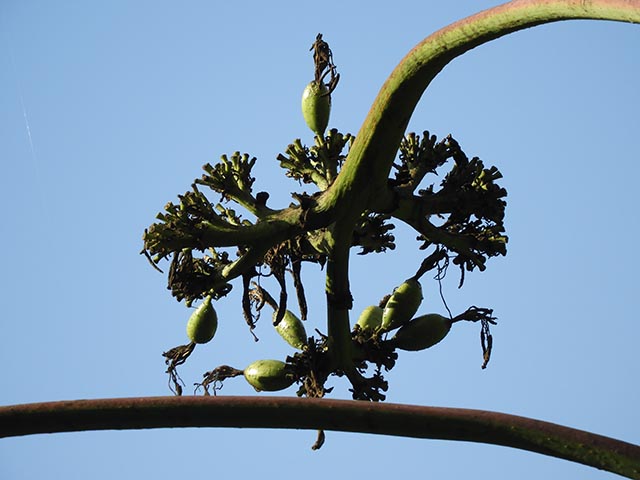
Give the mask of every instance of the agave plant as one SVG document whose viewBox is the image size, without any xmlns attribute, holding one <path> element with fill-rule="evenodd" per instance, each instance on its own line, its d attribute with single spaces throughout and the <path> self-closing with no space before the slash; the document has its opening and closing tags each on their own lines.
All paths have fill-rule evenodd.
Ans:
<svg viewBox="0 0 640 480">
<path fill-rule="evenodd" d="M 477 158 L 467 156 L 451 134 L 439 140 L 427 131 L 420 134 L 406 132 L 413 110 L 432 81 L 449 62 L 477 46 L 519 30 L 561 20 L 598 19 L 640 23 L 639 0 L 515 0 L 452 24 L 426 38 L 410 51 L 389 76 L 356 136 L 330 128 L 331 95 L 340 77 L 327 41 L 319 34 L 312 46 L 314 70 L 302 102 L 304 119 L 316 135 L 314 146 L 295 138 L 277 158 L 286 175 L 316 189 L 310 194 L 302 191 L 293 195 L 293 204 L 281 207 L 269 205 L 269 192 L 253 190 L 255 157 L 237 152 L 203 168 L 204 172 L 176 202 L 170 202 L 145 232 L 143 253 L 157 269 L 168 262 L 168 287 L 175 298 L 189 306 L 203 299 L 203 309 L 229 294 L 234 285 L 242 289 L 241 310 L 251 331 L 263 306 L 273 309 L 272 324 L 296 350 L 284 360 L 258 360 L 242 370 L 224 365 L 210 370 L 199 385 L 206 392 L 225 379 L 242 376 L 258 390 L 278 391 L 297 383 L 299 396 L 317 397 L 300 402 L 291 399 L 267 400 L 230 398 L 150 399 L 145 403 L 122 399 L 0 408 L 0 435 L 107 428 L 127 428 L 207 425 L 342 429 L 422 437 L 457 439 L 508 445 L 575 461 L 633 478 L 640 478 L 640 447 L 585 432 L 500 414 L 393 407 L 363 402 L 318 400 L 331 392 L 325 381 L 331 376 L 345 377 L 356 400 L 383 401 L 388 385 L 382 374 L 398 362 L 397 349 L 418 350 L 439 344 L 457 321 L 480 322 L 484 367 L 489 360 L 493 340 L 489 328 L 496 323 L 492 309 L 471 307 L 458 315 L 417 314 L 422 296 L 420 282 L 425 272 L 458 268 L 461 286 L 467 273 L 486 270 L 489 258 L 506 255 L 507 238 L 504 226 L 506 190 L 500 186 L 501 172 Z M 354 248 L 364 255 L 395 249 L 394 224 L 400 221 L 415 230 L 422 256 L 414 267 L 416 273 L 380 300 L 353 322 L 349 264 Z M 302 273 L 303 262 L 322 264 L 326 273 L 326 323 L 313 326 L 318 335 L 302 339 L 308 309 Z M 176 367 L 187 360 L 196 343 L 203 343 L 216 333 L 212 313 L 204 334 L 189 326 L 190 343 L 165 352 L 176 394 L 182 393 Z M 291 275 L 300 319 L 293 315 L 286 275 Z M 278 293 L 272 297 L 260 281 L 265 276 L 273 278 Z M 275 410 L 286 408 L 291 415 L 272 415 Z M 290 337 L 289 321 L 298 334 Z M 220 199 L 217 203 L 206 195 L 214 193 Z M 446 172 L 436 182 L 435 171 Z"/>
</svg>

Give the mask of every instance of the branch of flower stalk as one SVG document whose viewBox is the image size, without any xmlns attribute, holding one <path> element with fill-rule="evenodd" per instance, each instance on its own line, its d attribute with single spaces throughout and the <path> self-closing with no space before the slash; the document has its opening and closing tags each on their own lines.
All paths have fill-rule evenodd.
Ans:
<svg viewBox="0 0 640 480">
<path fill-rule="evenodd" d="M 244 245 L 259 245 L 266 242 L 273 245 L 288 238 L 293 238 L 304 230 L 301 225 L 303 213 L 299 207 L 279 211 L 275 214 L 263 218 L 253 225 L 221 229 L 217 226 L 204 227 L 197 232 L 202 248 Z"/>
<path fill-rule="evenodd" d="M 601 469 L 634 479 L 640 479 L 640 446 L 588 432 L 529 418 L 488 411 L 326 399 L 285 397 L 183 396 L 129 398 L 66 401 L 0 406 L 0 438 L 35 434 L 97 430 L 123 430 L 158 428 L 204 427 L 319 429 L 421 438 L 477 442 L 512 447 L 568 460 Z"/>
<path fill-rule="evenodd" d="M 474 253 L 469 237 L 449 233 L 435 226 L 427 219 L 428 215 L 425 212 L 424 204 L 428 202 L 420 202 L 413 198 L 402 200 L 398 209 L 391 213 L 393 217 L 403 221 L 412 227 L 432 243 L 437 244 L 441 244 L 447 248 L 457 252 L 462 252 L 481 268 L 484 263 L 482 256 Z"/>
<path fill-rule="evenodd" d="M 262 260 L 267 252 L 274 246 L 290 237 L 283 235 L 274 235 L 271 239 L 262 243 L 252 245 L 237 259 L 223 268 L 221 272 L 221 283 L 230 281 L 240 276 L 246 271 L 251 269 Z M 318 249 L 313 246 L 307 239 L 303 239 L 303 241 L 300 245 L 302 249 L 310 254 L 318 253 Z M 325 239 L 329 234 L 325 231 L 324 235 Z"/>
<path fill-rule="evenodd" d="M 222 281 L 227 282 L 238 277 L 248 270 L 252 268 L 264 258 L 264 256 L 271 246 L 272 245 L 266 244 L 256 246 L 252 246 L 237 259 L 222 269 L 221 276 Z"/>
<path fill-rule="evenodd" d="M 273 212 L 260 218 L 255 224 L 247 225 L 234 225 L 222 222 L 214 223 L 207 221 L 202 221 L 192 227 L 193 232 L 187 235 L 162 236 L 162 251 L 172 252 L 181 250 L 185 248 L 203 250 L 212 247 L 226 247 L 242 245 L 262 245 L 266 243 L 272 246 L 288 238 L 293 238 L 297 235 L 325 227 L 336 220 L 332 217 L 333 211 L 316 215 L 312 214 L 315 203 L 312 199 L 312 205 L 307 208 L 295 206 Z M 155 232 L 150 228 L 145 234 L 146 247 L 151 256 L 158 254 L 159 247 L 148 240 Z"/>
</svg>

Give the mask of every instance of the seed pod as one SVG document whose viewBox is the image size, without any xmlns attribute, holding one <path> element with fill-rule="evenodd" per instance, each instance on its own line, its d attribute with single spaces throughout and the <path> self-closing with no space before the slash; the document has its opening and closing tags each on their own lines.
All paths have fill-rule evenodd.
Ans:
<svg viewBox="0 0 640 480">
<path fill-rule="evenodd" d="M 290 345 L 298 350 L 302 350 L 307 344 L 307 336 L 306 331 L 302 322 L 293 312 L 286 310 L 284 316 L 275 328 L 282 338 Z M 274 311 L 273 317 L 275 320 L 276 314 Z"/>
<path fill-rule="evenodd" d="M 207 343 L 214 337 L 218 324 L 217 314 L 211 303 L 211 297 L 207 296 L 202 303 L 191 315 L 188 321 L 186 329 L 189 339 L 195 343 Z"/>
<path fill-rule="evenodd" d="M 249 365 L 243 372 L 244 376 L 250 385 L 252 385 L 256 391 L 277 391 L 285 389 L 292 385 L 294 381 L 294 377 L 291 373 L 287 364 L 279 360 L 258 360 Z"/>
<path fill-rule="evenodd" d="M 382 324 L 380 328 L 380 332 L 387 332 L 399 327 L 408 322 L 416 313 L 421 303 L 423 298 L 421 285 L 418 280 L 412 278 L 407 280 L 395 289 L 383 310 Z"/>
<path fill-rule="evenodd" d="M 427 314 L 415 318 L 400 328 L 389 342 L 396 348 L 409 351 L 416 351 L 428 348 L 438 343 L 447 335 L 451 328 L 452 323 L 450 319 L 438 314 Z"/>
<path fill-rule="evenodd" d="M 331 107 L 331 99 L 328 88 L 322 81 L 318 82 L 312 80 L 305 88 L 303 92 L 301 105 L 304 119 L 311 130 L 319 136 L 323 135 L 327 127 L 329 119 Z"/>
<path fill-rule="evenodd" d="M 382 308 L 376 305 L 372 305 L 365 308 L 361 313 L 358 319 L 357 324 L 362 331 L 368 331 L 373 332 L 377 330 L 380 326 L 382 322 L 383 310 Z"/>
</svg>

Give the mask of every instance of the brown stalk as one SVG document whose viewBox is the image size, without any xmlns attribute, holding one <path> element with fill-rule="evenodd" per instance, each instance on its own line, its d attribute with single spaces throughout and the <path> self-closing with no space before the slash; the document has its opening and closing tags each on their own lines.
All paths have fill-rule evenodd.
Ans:
<svg viewBox="0 0 640 480">
<path fill-rule="evenodd" d="M 584 431 L 534 419 L 495 412 L 477 410 L 364 402 L 343 400 L 284 397 L 191 396 L 187 397 L 159 397 L 82 400 L 35 403 L 0 407 L 0 438 L 34 434 L 94 430 L 112 430 L 185 427 L 214 427 L 316 429 L 435 439 L 466 441 L 506 446 L 535 452 L 580 463 L 631 478 L 640 479 L 640 446 Z"/>
</svg>

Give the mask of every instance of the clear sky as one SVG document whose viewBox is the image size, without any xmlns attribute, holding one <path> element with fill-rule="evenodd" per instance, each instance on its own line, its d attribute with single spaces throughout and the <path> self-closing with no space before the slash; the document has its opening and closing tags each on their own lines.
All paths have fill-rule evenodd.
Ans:
<svg viewBox="0 0 640 480">
<path fill-rule="evenodd" d="M 312 76 L 311 44 L 319 31 L 330 44 L 342 78 L 333 98 L 332 127 L 356 134 L 386 75 L 415 44 L 438 28 L 500 2 L 293 2 L 60 1 L 4 0 L 0 6 L 0 186 L 3 201 L 0 283 L 0 362 L 3 368 L 0 404 L 69 399 L 169 395 L 162 352 L 187 340 L 184 331 L 189 311 L 170 297 L 165 281 L 140 255 L 142 233 L 166 203 L 187 190 L 203 164 L 238 150 L 258 156 L 256 188 L 271 191 L 270 205 L 286 207 L 298 185 L 284 176 L 275 158 L 295 138 L 313 142 L 298 107 L 303 88 Z M 639 321 L 637 181 L 640 176 L 640 26 L 609 22 L 575 21 L 539 27 L 481 46 L 449 65 L 424 94 L 409 129 L 455 136 L 467 153 L 501 169 L 509 193 L 507 211 L 508 256 L 490 260 L 487 272 L 469 274 L 461 291 L 452 273 L 444 283 L 445 296 L 454 314 L 474 305 L 493 307 L 500 323 L 493 330 L 495 352 L 487 370 L 482 370 L 478 325 L 462 323 L 438 346 L 420 353 L 403 353 L 389 375 L 388 402 L 484 409 L 535 417 L 640 444 Z M 557 459 L 503 447 L 329 432 L 323 449 L 311 452 L 315 432 L 224 429 L 187 429 L 43 435 L 0 440 L 0 478 L 8 479 L 194 478 L 203 474 L 224 478 L 379 478 L 606 479 L 613 475 Z M 283 358 L 291 352 L 265 321 L 258 326 L 259 343 L 254 343 L 242 320 L 237 289 L 217 305 L 221 325 L 213 343 L 199 348 L 180 372 L 189 386 L 205 371 L 223 363 L 242 368 L 258 358 Z M 398 248 L 391 254 L 355 258 L 351 267 L 356 314 L 414 273 L 422 257 L 411 232 L 398 227 Z M 312 325 L 323 330 L 324 295 L 320 271 L 306 268 Z M 424 279 L 425 299 L 420 311 L 445 313 L 435 282 Z M 226 382 L 222 394 L 255 395 L 241 378 Z M 350 398 L 345 379 L 334 379 L 334 398 Z"/>
</svg>

